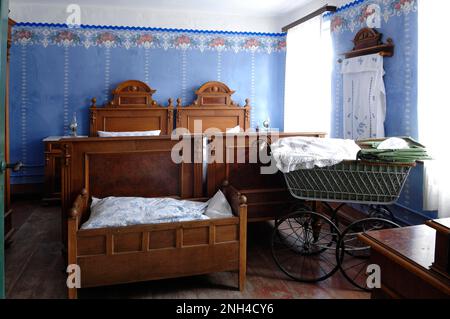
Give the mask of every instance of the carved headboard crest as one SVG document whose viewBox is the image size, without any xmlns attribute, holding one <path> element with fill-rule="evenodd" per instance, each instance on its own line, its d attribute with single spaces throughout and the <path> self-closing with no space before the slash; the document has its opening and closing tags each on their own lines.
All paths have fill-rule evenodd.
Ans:
<svg viewBox="0 0 450 319">
<path fill-rule="evenodd" d="M 196 92 L 197 98 L 194 102 L 194 106 L 222 106 L 226 105 L 231 106 L 236 106 L 231 97 L 236 91 L 231 90 L 227 85 L 221 82 L 214 81 L 210 81 L 202 85 Z"/>
<path fill-rule="evenodd" d="M 126 108 L 140 108 L 153 107 L 157 106 L 157 102 L 153 100 L 152 95 L 157 91 L 149 87 L 146 83 L 136 80 L 130 80 L 120 83 L 112 92 L 113 98 L 110 102 L 105 105 L 105 107 Z M 96 100 L 93 99 L 92 107 L 96 107 Z"/>
<path fill-rule="evenodd" d="M 177 99 L 176 116 L 176 124 L 177 128 L 185 128 L 192 132 L 196 132 L 195 121 L 201 120 L 203 132 L 210 128 L 218 129 L 223 132 L 238 125 L 244 130 L 250 129 L 250 100 L 246 99 L 243 107 L 233 101 L 231 96 L 236 92 L 229 88 L 226 84 L 216 81 L 211 81 L 202 85 L 199 89 L 195 91 L 197 97 L 192 105 L 182 106 L 181 99 Z"/>
<path fill-rule="evenodd" d="M 160 105 L 151 97 L 156 91 L 142 81 L 134 80 L 129 80 L 119 84 L 112 92 L 113 96 L 112 100 L 104 105 L 104 107 L 98 107 L 96 98 L 92 98 L 92 103 L 90 109 L 90 136 L 97 136 L 99 131 L 125 132 L 132 131 L 139 131 L 160 130 L 162 135 L 170 135 L 173 129 L 173 121 L 174 109 L 173 100 L 170 99 L 167 107 Z"/>
</svg>

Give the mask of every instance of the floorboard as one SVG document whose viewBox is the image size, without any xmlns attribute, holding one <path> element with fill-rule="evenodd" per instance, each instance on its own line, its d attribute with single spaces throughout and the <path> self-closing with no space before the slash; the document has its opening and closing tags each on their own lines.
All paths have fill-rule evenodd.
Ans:
<svg viewBox="0 0 450 319">
<path fill-rule="evenodd" d="M 225 272 L 199 276 L 86 289 L 80 289 L 79 298 L 108 298 L 159 299 L 163 298 L 180 299 L 212 298 L 223 299 L 241 298 L 252 299 L 258 298 L 267 299 L 317 298 L 324 299 L 339 298 L 352 299 L 369 298 L 369 294 L 358 290 L 348 283 L 342 275 L 338 273 L 323 282 L 312 284 L 299 283 L 287 277 L 278 269 L 271 256 L 270 243 L 271 225 L 267 223 L 249 224 L 248 236 L 248 265 L 246 290 L 241 293 L 236 289 L 237 273 Z M 10 246 L 6 251 L 6 286 L 7 298 L 19 299 L 30 298 L 61 299 L 66 297 L 64 264 L 61 256 L 60 233 L 60 208 L 56 206 L 42 206 L 39 201 L 25 201 L 13 203 L 14 212 L 20 216 L 20 223 L 16 224 L 17 231 Z"/>
</svg>

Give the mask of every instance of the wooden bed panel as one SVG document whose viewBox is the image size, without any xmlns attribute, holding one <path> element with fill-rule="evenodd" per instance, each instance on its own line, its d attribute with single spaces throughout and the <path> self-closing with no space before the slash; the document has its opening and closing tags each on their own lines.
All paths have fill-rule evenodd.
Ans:
<svg viewBox="0 0 450 319">
<path fill-rule="evenodd" d="M 231 242 L 239 240 L 239 229 L 238 225 L 217 225 L 215 229 L 215 243 Z"/>
<path fill-rule="evenodd" d="M 148 249 L 150 250 L 168 248 L 176 248 L 177 242 L 177 230 L 175 229 L 170 229 L 168 230 L 154 231 L 149 234 L 149 244 Z"/>
<path fill-rule="evenodd" d="M 135 151 L 115 153 L 86 153 L 85 162 L 85 187 L 92 196 L 102 198 L 109 196 L 159 197 L 164 196 L 179 196 L 184 192 L 180 183 L 182 173 L 183 165 L 177 165 L 171 159 L 171 152 L 166 150 L 151 150 L 149 151 Z"/>
<path fill-rule="evenodd" d="M 201 121 L 202 125 L 202 134 L 209 129 L 214 128 L 221 132 L 226 132 L 227 129 L 233 128 L 239 125 L 241 128 L 245 127 L 244 119 L 238 114 L 233 110 L 213 110 L 215 111 L 207 110 L 189 110 L 185 117 L 181 126 L 189 130 L 189 132 L 196 132 L 196 122 Z"/>
<path fill-rule="evenodd" d="M 139 109 L 133 111 L 129 110 L 117 111 L 116 109 L 114 114 L 101 114 L 109 112 L 98 112 L 99 124 L 97 127 L 97 131 L 123 132 L 130 131 L 139 131 L 160 130 L 167 135 L 166 110 L 151 110 L 151 111 Z"/>
<path fill-rule="evenodd" d="M 91 188 L 92 194 L 97 196 L 115 193 L 116 196 L 123 195 L 139 194 L 145 197 L 159 196 L 163 193 L 161 189 L 170 191 L 163 196 L 198 197 L 202 197 L 202 185 L 197 185 L 200 179 L 196 176 L 199 172 L 197 166 L 201 166 L 201 163 L 182 164 L 178 165 L 173 163 L 171 159 L 172 148 L 180 141 L 165 136 L 157 137 L 132 137 L 108 138 L 64 139 L 62 147 L 63 151 L 63 201 L 67 210 L 83 188 Z"/>
<path fill-rule="evenodd" d="M 106 236 L 104 235 L 100 235 L 98 236 L 84 237 L 80 237 L 78 240 L 79 247 L 78 248 L 78 253 L 80 256 L 101 255 L 105 255 L 106 253 Z"/>
<path fill-rule="evenodd" d="M 161 135 L 170 135 L 173 129 L 173 115 L 174 113 L 173 100 L 169 99 L 168 107 L 163 107 L 153 100 L 152 96 L 156 91 L 143 82 L 135 80 L 131 80 L 120 83 L 113 92 L 113 99 L 102 107 L 98 107 L 96 98 L 92 98 L 92 103 L 90 109 L 90 137 L 96 137 L 98 131 L 124 132 L 129 131 L 138 131 L 161 130 Z"/>
<path fill-rule="evenodd" d="M 192 133 L 203 133 L 207 130 L 213 128 L 217 129 L 221 132 L 226 132 L 227 129 L 233 128 L 238 125 L 244 130 L 250 129 L 250 102 L 248 98 L 244 107 L 242 107 L 233 102 L 231 97 L 234 92 L 226 84 L 214 81 L 203 84 L 196 92 L 197 98 L 192 105 L 183 107 L 179 99 L 176 110 L 177 114 L 176 127 L 188 129 Z M 194 120 L 202 120 L 201 131 L 195 130 Z"/>
<path fill-rule="evenodd" d="M 210 227 L 208 226 L 201 226 L 192 228 L 185 229 L 183 230 L 182 243 L 183 246 L 189 246 L 208 245 L 210 240 L 209 235 Z"/>
<path fill-rule="evenodd" d="M 113 245 L 113 253 L 115 254 L 135 252 L 139 252 L 144 250 L 143 239 L 146 235 L 148 238 L 148 234 L 138 232 L 140 233 L 126 233 L 122 234 L 120 233 L 112 235 Z"/>
<path fill-rule="evenodd" d="M 196 247 L 187 247 L 180 249 L 165 249 L 153 250 L 148 252 L 116 254 L 112 256 L 96 256 L 82 257 L 78 258 L 78 263 L 84 274 L 81 278 L 81 288 L 91 287 L 143 281 L 197 275 L 225 271 L 235 270 L 239 268 L 239 242 L 233 242 L 234 243 L 220 244 L 213 247 L 208 245 L 204 245 Z M 208 256 L 208 261 L 204 260 L 205 256 Z M 143 265 L 139 269 L 135 265 Z"/>
</svg>

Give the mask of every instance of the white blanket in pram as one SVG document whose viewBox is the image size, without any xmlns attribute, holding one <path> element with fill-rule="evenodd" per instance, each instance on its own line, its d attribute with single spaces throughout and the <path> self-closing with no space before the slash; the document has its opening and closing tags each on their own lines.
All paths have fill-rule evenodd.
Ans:
<svg viewBox="0 0 450 319">
<path fill-rule="evenodd" d="M 326 167 L 335 165 L 345 160 L 355 160 L 361 148 L 352 140 L 315 138 L 309 137 L 289 137 L 280 139 L 271 145 L 272 156 L 276 163 L 277 168 L 284 173 L 288 173 L 300 169 L 311 169 L 315 167 Z"/>
</svg>

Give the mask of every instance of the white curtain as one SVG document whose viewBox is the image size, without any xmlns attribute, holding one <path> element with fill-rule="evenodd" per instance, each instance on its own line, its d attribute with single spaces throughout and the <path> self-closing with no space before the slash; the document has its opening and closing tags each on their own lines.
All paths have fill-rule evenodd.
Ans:
<svg viewBox="0 0 450 319">
<path fill-rule="evenodd" d="M 419 0 L 419 70 L 418 74 L 419 78 L 419 123 L 420 141 L 426 145 L 435 160 L 426 162 L 425 167 L 424 198 L 425 210 L 438 210 L 440 217 L 450 217 L 450 146 L 448 130 L 450 119 L 450 101 L 448 93 L 450 89 L 450 82 L 448 78 L 450 71 L 450 60 L 448 56 L 447 26 L 448 12 L 445 8 L 448 6 L 448 0 Z"/>
<path fill-rule="evenodd" d="M 287 132 L 324 132 L 329 133 L 331 128 L 331 69 L 332 49 L 329 22 L 324 22 L 320 15 L 288 31 L 287 40 L 286 74 L 285 85 L 285 96 L 284 129 Z"/>
</svg>

